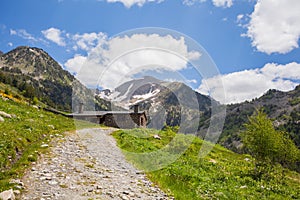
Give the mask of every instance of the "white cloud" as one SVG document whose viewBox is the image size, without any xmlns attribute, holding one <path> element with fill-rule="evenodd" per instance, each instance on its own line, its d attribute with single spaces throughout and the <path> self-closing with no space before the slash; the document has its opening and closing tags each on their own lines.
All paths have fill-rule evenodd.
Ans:
<svg viewBox="0 0 300 200">
<path fill-rule="evenodd" d="M 227 20 L 228 22 L 228 18 L 226 17 L 221 19 L 223 20 L 222 21 L 226 22 Z"/>
<path fill-rule="evenodd" d="M 183 4 L 189 6 L 191 6 L 198 2 L 201 3 L 206 2 L 206 0 L 183 0 Z"/>
<path fill-rule="evenodd" d="M 11 43 L 10 41 L 7 45 L 10 47 L 14 46 L 13 45 L 12 41 Z"/>
<path fill-rule="evenodd" d="M 10 29 L 10 35 L 15 35 L 27 40 L 33 41 L 35 42 L 39 40 L 33 36 L 24 29 L 17 29 L 19 30 Z"/>
<path fill-rule="evenodd" d="M 251 100 L 264 94 L 267 90 L 272 89 L 277 89 L 283 91 L 288 91 L 294 89 L 298 84 L 300 80 L 300 64 L 294 62 L 285 65 L 281 65 L 273 63 L 266 64 L 263 68 L 259 69 L 255 69 L 236 72 L 219 76 L 218 78 L 221 78 L 224 88 L 220 85 L 216 83 L 217 77 L 210 78 L 202 81 L 198 91 L 204 94 L 210 95 L 217 100 L 221 101 L 222 97 L 221 95 L 223 89 L 225 90 L 226 100 L 221 103 L 235 103 L 242 102 L 246 100 Z"/>
<path fill-rule="evenodd" d="M 157 70 L 178 71 L 186 68 L 189 60 L 196 60 L 201 56 L 200 52 L 189 51 L 184 38 L 175 38 L 169 35 L 163 36 L 156 34 L 133 34 L 135 35 L 128 36 L 116 37 L 110 40 L 102 41 L 94 48 L 89 51 L 89 57 L 76 56 L 68 61 L 65 65 L 68 69 L 78 72 L 77 78 L 82 82 L 89 86 L 95 86 L 98 84 L 105 88 L 113 89 L 121 83 L 130 80 L 134 75 L 147 70 Z M 84 61 L 84 57 L 86 60 L 80 70 L 78 68 L 78 62 Z"/>
<path fill-rule="evenodd" d="M 52 28 L 54 27 L 47 29 L 48 30 L 43 30 L 42 33 L 44 36 L 44 37 L 60 46 L 66 46 L 66 44 L 63 37 L 62 36 L 62 31 L 56 28 Z"/>
<path fill-rule="evenodd" d="M 195 79 L 190 79 L 192 80 L 187 80 L 188 84 L 189 83 L 197 84 L 197 80 Z"/>
<path fill-rule="evenodd" d="M 10 29 L 10 35 L 17 35 L 17 31 L 12 29 Z"/>
<path fill-rule="evenodd" d="M 265 0 L 258 0 L 255 6 L 254 12 L 250 15 L 250 22 L 248 26 L 248 30 L 246 36 L 252 39 L 252 45 L 258 49 L 256 50 L 269 54 L 277 52 L 278 53 L 285 53 L 289 52 L 295 48 L 298 48 L 298 42 L 300 35 L 300 0 L 287 0 L 283 1 Z"/>
<path fill-rule="evenodd" d="M 133 6 L 133 5 L 137 5 L 137 6 L 141 7 L 145 4 L 151 2 L 161 3 L 162 2 L 166 0 L 105 0 L 109 3 L 114 3 L 118 2 L 123 4 L 125 7 L 129 8 Z M 213 5 L 217 7 L 221 7 L 228 8 L 232 6 L 233 4 L 233 0 L 212 0 Z M 182 1 L 184 5 L 191 6 L 195 4 L 196 3 L 202 3 L 207 1 L 205 0 L 184 0 Z"/>
<path fill-rule="evenodd" d="M 231 7 L 233 4 L 233 0 L 212 0 L 213 5 L 217 7 L 225 7 L 223 8 Z M 202 3 L 207 1 L 205 0 L 183 0 L 183 4 L 188 6 L 192 6 L 193 5 L 196 3 Z"/>
<path fill-rule="evenodd" d="M 74 45 L 73 48 L 75 50 L 77 50 L 79 48 L 86 51 L 89 51 L 100 43 L 103 43 L 107 38 L 106 34 L 102 33 L 103 32 L 96 33 L 92 32 L 94 33 L 75 34 L 72 38 L 76 43 L 75 47 Z"/>
<path fill-rule="evenodd" d="M 69 72 L 74 73 L 78 73 L 85 62 L 86 62 L 87 58 L 81 55 L 77 54 L 73 57 L 73 58 L 68 60 L 68 61 L 63 65 L 67 68 Z"/>
<path fill-rule="evenodd" d="M 237 17 L 236 21 L 239 22 L 243 19 L 244 15 L 243 14 L 239 14 Z"/>
<path fill-rule="evenodd" d="M 78 34 L 80 33 L 74 34 L 66 33 L 66 32 L 56 28 L 50 28 L 42 31 L 42 34 L 49 40 L 55 43 L 60 46 L 66 46 L 71 47 L 71 49 L 67 49 L 68 52 L 70 52 L 72 48 L 75 51 L 82 50 L 88 52 L 95 47 L 101 43 L 102 43 L 107 39 L 107 35 L 106 34 L 101 32 L 97 33 L 93 32 L 92 33 L 88 33 Z M 11 35 L 15 33 L 11 31 Z"/>
<path fill-rule="evenodd" d="M 164 1 L 165 0 L 107 0 L 107 2 L 112 3 L 119 2 L 123 4 L 124 4 L 125 7 L 129 8 L 136 4 L 137 5 L 140 7 L 144 5 L 145 3 L 152 2 L 160 3 Z"/>
<path fill-rule="evenodd" d="M 212 0 L 213 4 L 217 7 L 227 7 L 228 8 L 232 6 L 233 4 L 233 0 Z"/>
</svg>

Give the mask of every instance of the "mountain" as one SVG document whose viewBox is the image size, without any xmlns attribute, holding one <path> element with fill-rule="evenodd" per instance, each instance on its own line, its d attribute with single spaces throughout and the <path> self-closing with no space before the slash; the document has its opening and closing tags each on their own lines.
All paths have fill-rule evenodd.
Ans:
<svg viewBox="0 0 300 200">
<path fill-rule="evenodd" d="M 223 130 L 218 142 L 227 148 L 239 152 L 243 152 L 242 143 L 239 135 L 248 119 L 258 109 L 263 109 L 274 122 L 274 126 L 278 129 L 287 131 L 299 148 L 300 146 L 300 85 L 292 91 L 286 92 L 275 90 L 269 90 L 262 96 L 251 101 L 247 101 L 242 103 L 227 105 L 221 105 L 216 101 L 209 97 L 201 94 L 193 90 L 182 82 L 168 82 L 159 80 L 152 77 L 145 77 L 143 78 L 129 81 L 121 85 L 112 91 L 108 90 L 103 90 L 98 92 L 99 97 L 112 101 L 116 104 L 127 109 L 131 108 L 132 105 L 139 104 L 141 109 L 147 111 L 151 121 L 147 127 L 159 129 L 166 125 L 171 126 L 180 126 L 180 132 L 187 133 L 196 133 L 200 138 L 204 138 L 210 125 L 211 113 L 211 107 L 212 103 L 222 107 L 226 108 L 226 116 Z M 218 118 L 217 115 L 212 117 Z"/>
<path fill-rule="evenodd" d="M 104 99 L 113 101 L 115 105 L 117 105 L 126 109 L 130 109 L 133 105 L 138 104 L 141 110 L 147 110 L 149 121 L 148 127 L 153 128 L 160 129 L 167 125 L 168 126 L 180 126 L 180 132 L 187 133 L 195 133 L 198 129 L 199 119 L 202 114 L 209 111 L 211 106 L 211 102 L 218 103 L 209 97 L 196 92 L 182 82 L 168 82 L 159 80 L 149 76 L 147 76 L 142 78 L 129 81 L 124 83 L 113 90 L 114 91 L 106 90 L 98 91 L 98 96 Z"/>
<path fill-rule="evenodd" d="M 60 110 L 70 112 L 72 109 L 72 102 L 73 104 L 73 110 L 76 109 L 76 105 L 80 102 L 85 102 L 87 108 L 90 109 L 96 108 L 102 110 L 109 109 L 110 103 L 105 101 L 95 102 L 94 97 L 94 93 L 79 82 L 75 77 L 65 70 L 47 53 L 43 50 L 35 47 L 20 46 L 13 50 L 0 56 L 0 81 L 16 88 L 26 97 L 32 100 L 35 98 L 47 105 Z"/>
<path fill-rule="evenodd" d="M 33 47 L 21 46 L 7 53 L 0 55 L 0 89 L 3 90 L 3 83 L 8 86 L 17 90 L 21 96 L 24 96 L 32 102 L 38 101 L 62 111 L 76 111 L 80 102 L 84 102 L 86 110 L 129 110 L 134 104 L 139 104 L 141 110 L 146 110 L 149 117 L 149 122 L 148 127 L 160 129 L 166 126 L 180 126 L 180 132 L 187 133 L 197 133 L 199 137 L 204 137 L 210 124 L 211 112 L 211 106 L 214 104 L 220 107 L 225 106 L 220 104 L 208 96 L 203 95 L 193 90 L 183 83 L 162 81 L 149 76 L 129 81 L 124 83 L 113 90 L 92 91 L 79 82 L 75 77 L 65 70 L 47 53 L 41 49 Z M 241 147 L 242 145 L 239 135 L 240 131 L 243 130 L 243 124 L 247 122 L 249 117 L 254 113 L 256 109 L 263 108 L 270 118 L 272 118 L 277 129 L 284 130 L 290 133 L 291 137 L 300 148 L 300 85 L 292 91 L 288 92 L 283 92 L 275 90 L 270 90 L 261 97 L 253 100 L 237 104 L 227 105 L 227 113 L 222 134 L 218 142 L 226 147 L 235 151 L 242 151 Z"/>
<path fill-rule="evenodd" d="M 257 109 L 263 109 L 266 113 L 273 121 L 274 126 L 278 129 L 288 132 L 298 147 L 300 147 L 300 84 L 293 90 L 288 92 L 284 92 L 272 89 L 268 91 L 262 96 L 251 101 L 247 101 L 242 103 L 228 105 L 227 110 L 226 117 L 224 125 L 223 132 L 220 138 L 219 143 L 228 148 L 237 152 L 241 152 L 242 143 L 239 135 L 243 128 L 245 123 L 248 122 L 248 117 L 252 115 Z M 209 124 L 210 114 L 205 112 L 201 119 L 200 127 L 204 127 Z"/>
</svg>

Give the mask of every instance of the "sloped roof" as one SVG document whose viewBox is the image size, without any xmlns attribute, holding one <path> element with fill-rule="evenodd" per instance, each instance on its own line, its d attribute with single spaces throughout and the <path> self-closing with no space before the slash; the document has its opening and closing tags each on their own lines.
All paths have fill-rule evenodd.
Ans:
<svg viewBox="0 0 300 200">
<path fill-rule="evenodd" d="M 68 114 L 68 116 L 73 117 L 98 117 L 110 114 L 115 115 L 122 115 L 137 114 L 141 115 L 145 114 L 146 116 L 145 111 L 140 111 L 136 113 L 137 112 L 129 111 L 85 111 L 81 113 L 76 113 Z"/>
</svg>

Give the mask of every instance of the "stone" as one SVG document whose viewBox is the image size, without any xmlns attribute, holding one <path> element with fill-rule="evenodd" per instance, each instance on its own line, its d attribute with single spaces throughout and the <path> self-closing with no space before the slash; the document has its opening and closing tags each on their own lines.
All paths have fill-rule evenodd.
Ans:
<svg viewBox="0 0 300 200">
<path fill-rule="evenodd" d="M 209 162 L 215 164 L 217 163 L 217 161 L 213 159 L 210 159 Z"/>
<path fill-rule="evenodd" d="M 23 188 L 23 186 L 19 185 L 15 185 L 14 188 L 18 190 L 22 190 Z"/>
<path fill-rule="evenodd" d="M 57 181 L 53 180 L 48 182 L 50 186 L 51 185 L 57 185 L 59 183 Z"/>
<path fill-rule="evenodd" d="M 13 190 L 14 194 L 19 195 L 21 194 L 20 190 Z"/>
<path fill-rule="evenodd" d="M 105 193 L 111 197 L 113 197 L 114 196 L 112 192 L 107 192 Z"/>
<path fill-rule="evenodd" d="M 41 148 L 46 148 L 50 146 L 47 144 L 43 144 L 42 143 Z"/>
<path fill-rule="evenodd" d="M 129 200 L 129 198 L 127 196 L 123 195 L 121 197 L 122 200 Z"/>
<path fill-rule="evenodd" d="M 5 200 L 15 200 L 15 196 L 13 191 L 11 188 L 10 190 L 4 191 L 0 193 L 0 199 Z"/>
<path fill-rule="evenodd" d="M 35 105 L 31 106 L 36 109 L 39 109 L 39 107 Z"/>
<path fill-rule="evenodd" d="M 135 195 L 135 193 L 131 192 L 130 191 L 128 195 L 131 197 L 134 197 Z"/>
<path fill-rule="evenodd" d="M 156 135 L 153 136 L 154 140 L 155 139 L 161 140 L 161 137 L 160 136 L 156 134 Z"/>
<path fill-rule="evenodd" d="M 12 181 L 11 179 L 9 183 L 12 184 L 17 184 L 21 186 L 24 186 L 24 184 L 21 180 L 17 179 L 12 179 Z"/>
<path fill-rule="evenodd" d="M 128 191 L 123 191 L 123 194 L 128 195 L 129 195 L 130 192 Z"/>
<path fill-rule="evenodd" d="M 12 116 L 11 115 L 6 113 L 7 112 L 0 111 L 0 116 L 7 118 L 12 118 Z"/>
<path fill-rule="evenodd" d="M 41 182 L 42 181 L 46 180 L 47 177 L 40 177 Z"/>
<path fill-rule="evenodd" d="M 98 185 L 97 184 L 96 189 L 103 189 L 103 187 Z"/>
<path fill-rule="evenodd" d="M 5 121 L 3 117 L 0 116 L 0 122 L 4 122 Z"/>
</svg>

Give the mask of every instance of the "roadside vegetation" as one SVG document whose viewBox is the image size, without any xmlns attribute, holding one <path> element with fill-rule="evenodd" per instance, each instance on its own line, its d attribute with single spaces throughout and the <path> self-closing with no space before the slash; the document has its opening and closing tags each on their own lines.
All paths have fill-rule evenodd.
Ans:
<svg viewBox="0 0 300 200">
<path fill-rule="evenodd" d="M 207 143 L 196 137 L 189 135 L 177 134 L 169 128 L 165 130 L 161 131 L 146 129 L 120 130 L 113 133 L 113 135 L 129 161 L 142 170 L 147 170 L 148 177 L 168 193 L 174 195 L 175 199 L 183 200 L 192 199 L 254 199 L 258 198 L 263 199 L 300 199 L 300 174 L 284 168 L 280 165 L 276 165 L 268 172 L 268 176 L 262 176 L 258 179 L 255 170 L 258 157 L 254 157 L 244 154 L 238 154 L 216 145 L 209 154 L 204 157 L 199 157 L 199 152 L 202 145 Z M 153 171 L 149 170 L 149 166 L 158 165 L 166 158 L 169 158 L 178 153 L 179 146 L 185 146 L 185 142 L 189 146 L 187 150 L 181 154 L 181 156 L 169 165 L 161 169 Z M 155 158 L 140 153 L 151 152 L 157 152 L 164 147 L 168 150 L 158 153 L 162 156 Z M 133 153 L 138 153 L 145 156 L 139 156 Z M 281 175 L 284 169 L 284 176 Z"/>
<path fill-rule="evenodd" d="M 275 130 L 272 122 L 263 111 L 257 110 L 255 114 L 249 118 L 249 122 L 245 126 L 246 130 L 241 134 L 244 145 L 246 149 L 255 159 L 255 166 L 254 171 L 256 178 L 260 179 L 263 177 L 269 177 L 272 172 L 277 169 L 281 167 L 281 175 L 284 176 L 285 168 L 288 168 L 294 170 L 300 170 L 298 165 L 296 164 L 300 162 L 300 152 L 296 145 L 287 132 L 283 131 Z"/>
<path fill-rule="evenodd" d="M 3 90 L 0 95 L 5 98 L 0 98 L 0 111 L 4 112 L 12 116 L 4 119 L 4 122 L 0 122 L 0 191 L 3 191 L 12 188 L 14 184 L 9 183 L 11 179 L 17 179 L 21 178 L 26 169 L 34 162 L 37 160 L 39 155 L 46 151 L 51 139 L 64 136 L 63 132 L 74 130 L 78 128 L 92 127 L 97 125 L 86 122 L 77 121 L 75 128 L 74 120 L 39 109 L 30 105 L 21 98 L 17 98 L 10 94 L 6 94 Z"/>
</svg>

